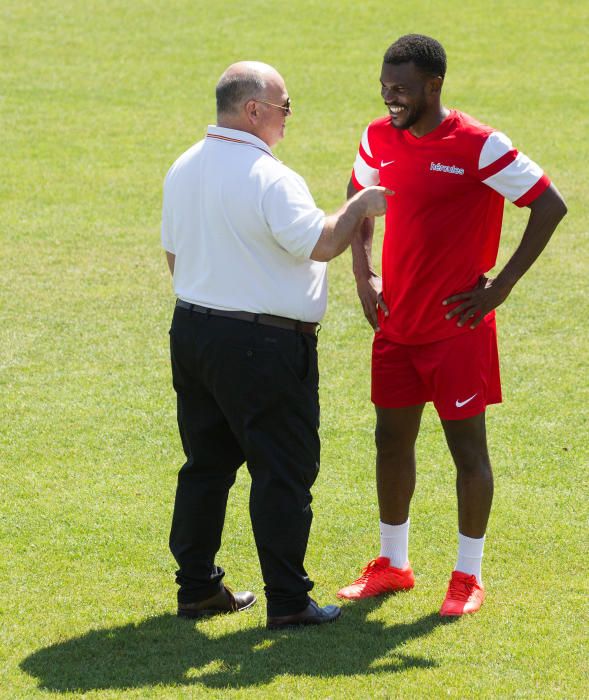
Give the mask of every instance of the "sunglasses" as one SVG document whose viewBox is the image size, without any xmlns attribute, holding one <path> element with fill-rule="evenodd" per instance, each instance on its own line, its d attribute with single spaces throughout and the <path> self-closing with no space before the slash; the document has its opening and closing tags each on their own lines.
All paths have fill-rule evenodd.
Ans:
<svg viewBox="0 0 589 700">
<path fill-rule="evenodd" d="M 274 107 L 283 111 L 286 116 L 292 114 L 291 100 L 288 97 L 286 101 L 283 105 L 279 105 L 263 100 L 255 100 L 268 105 Z"/>
</svg>

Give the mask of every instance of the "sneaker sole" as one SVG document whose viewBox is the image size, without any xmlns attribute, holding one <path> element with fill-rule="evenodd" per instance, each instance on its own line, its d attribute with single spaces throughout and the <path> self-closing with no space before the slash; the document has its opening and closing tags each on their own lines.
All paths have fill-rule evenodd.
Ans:
<svg viewBox="0 0 589 700">
<path fill-rule="evenodd" d="M 477 613 L 482 608 L 482 603 L 477 609 L 460 612 L 444 612 L 440 611 L 440 617 L 460 617 L 465 615 L 469 615 Z"/>
<path fill-rule="evenodd" d="M 480 607 L 479 609 L 472 611 L 464 612 L 460 613 L 444 612 L 446 613 L 439 612 L 440 617 L 461 617 L 465 615 L 467 615 L 474 614 L 480 610 Z"/>
<path fill-rule="evenodd" d="M 410 584 L 412 585 L 385 590 L 381 592 L 367 595 L 351 596 L 346 595 L 339 592 L 336 595 L 338 598 L 348 600 L 358 600 L 377 597 L 394 594 L 411 590 L 414 588 L 414 584 Z"/>
</svg>

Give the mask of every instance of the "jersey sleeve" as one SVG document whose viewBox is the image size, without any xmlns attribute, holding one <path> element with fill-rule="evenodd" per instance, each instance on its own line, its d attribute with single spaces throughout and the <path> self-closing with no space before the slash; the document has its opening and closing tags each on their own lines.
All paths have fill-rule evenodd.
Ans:
<svg viewBox="0 0 589 700">
<path fill-rule="evenodd" d="M 325 221 L 325 213 L 316 206 L 312 196 L 303 178 L 291 171 L 276 180 L 265 192 L 262 202 L 263 212 L 270 231 L 280 246 L 297 258 L 309 258 L 322 232 Z"/>
<path fill-rule="evenodd" d="M 478 174 L 481 181 L 488 186 L 519 207 L 527 206 L 539 196 L 550 184 L 550 179 L 536 163 L 514 148 L 510 139 L 503 133 L 495 131 L 488 135 L 481 150 L 478 166 Z"/>
<path fill-rule="evenodd" d="M 354 164 L 352 172 L 352 181 L 356 190 L 361 190 L 367 187 L 379 184 L 380 180 L 379 171 L 377 162 L 373 156 L 369 141 L 369 126 L 365 130 L 362 136 L 357 155 Z"/>
</svg>

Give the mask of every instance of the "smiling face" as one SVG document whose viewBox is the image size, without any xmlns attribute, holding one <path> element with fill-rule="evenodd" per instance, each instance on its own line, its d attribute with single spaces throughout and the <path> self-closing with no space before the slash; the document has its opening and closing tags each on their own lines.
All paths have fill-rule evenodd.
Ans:
<svg viewBox="0 0 589 700">
<path fill-rule="evenodd" d="M 391 123 L 393 127 L 400 129 L 410 129 L 418 135 L 435 127 L 439 122 L 440 108 L 440 92 L 443 78 L 426 75 L 417 68 L 413 62 L 397 64 L 383 63 L 380 80 L 381 86 L 381 94 L 391 116 Z"/>
</svg>

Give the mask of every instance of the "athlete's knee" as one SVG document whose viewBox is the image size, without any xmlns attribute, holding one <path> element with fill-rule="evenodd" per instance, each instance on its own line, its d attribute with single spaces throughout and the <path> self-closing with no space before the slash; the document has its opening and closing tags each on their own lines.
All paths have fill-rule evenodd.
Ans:
<svg viewBox="0 0 589 700">
<path fill-rule="evenodd" d="M 464 448 L 454 451 L 453 456 L 456 468 L 459 474 L 470 476 L 483 476 L 487 478 L 492 478 L 492 469 L 488 454 L 484 451 L 473 449 Z"/>
<path fill-rule="evenodd" d="M 381 424 L 377 424 L 375 431 L 375 441 L 377 452 L 380 457 L 393 456 L 397 457 L 412 456 L 414 449 L 414 440 L 412 435 L 406 434 L 398 430 L 392 429 L 388 426 Z"/>
</svg>

